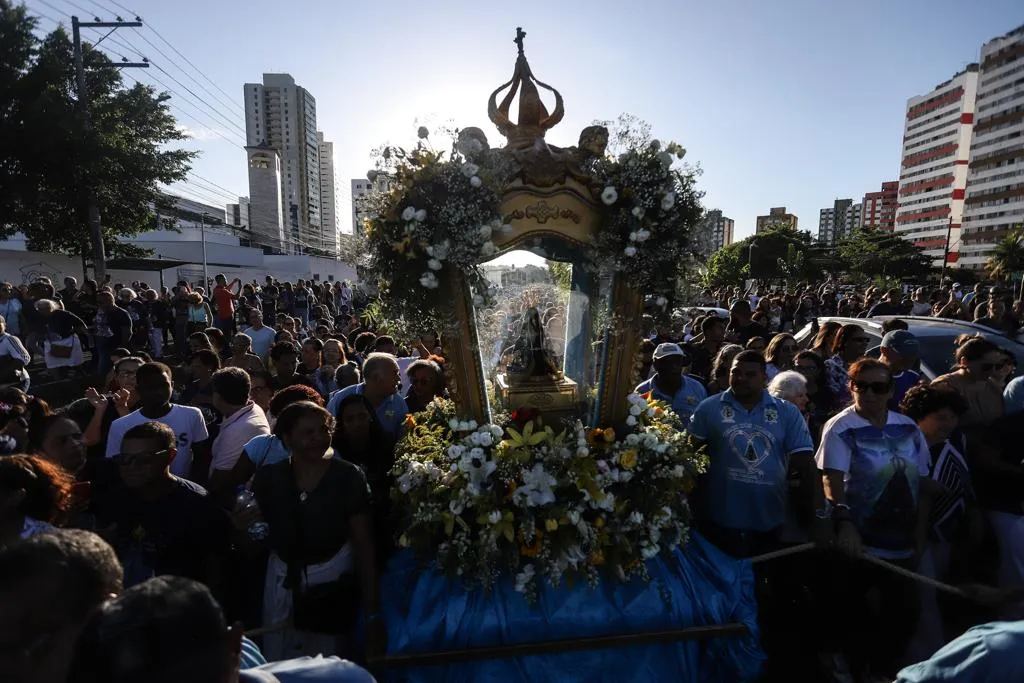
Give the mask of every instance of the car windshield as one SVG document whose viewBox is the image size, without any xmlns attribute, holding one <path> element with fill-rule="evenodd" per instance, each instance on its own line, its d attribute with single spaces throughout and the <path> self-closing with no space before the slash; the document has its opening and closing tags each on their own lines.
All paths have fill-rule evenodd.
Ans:
<svg viewBox="0 0 1024 683">
<path fill-rule="evenodd" d="M 954 353 L 955 349 L 954 342 L 957 336 L 952 334 L 946 335 L 921 336 L 920 353 L 921 361 L 938 376 L 946 373 L 953 369 L 956 363 Z M 1013 340 L 999 335 L 985 335 L 986 339 L 1005 349 L 1009 350 L 1017 358 L 1018 375 L 1024 367 L 1024 347 Z"/>
</svg>

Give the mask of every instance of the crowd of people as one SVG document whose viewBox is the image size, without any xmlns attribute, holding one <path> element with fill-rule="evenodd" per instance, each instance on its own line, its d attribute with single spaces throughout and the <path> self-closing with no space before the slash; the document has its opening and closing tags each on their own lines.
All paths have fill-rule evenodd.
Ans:
<svg viewBox="0 0 1024 683">
<path fill-rule="evenodd" d="M 372 680 L 354 664 L 317 654 L 359 659 L 383 646 L 377 579 L 394 547 L 390 472 L 407 417 L 445 393 L 445 361 L 437 332 L 396 341 L 359 316 L 361 294 L 344 283 L 267 282 L 247 284 L 218 275 L 210 293 L 183 282 L 165 293 L 141 283 L 79 287 L 70 277 L 59 292 L 45 279 L 20 290 L 0 284 L 0 358 L 12 357 L 0 397 L 0 587 L 11 607 L 0 612 L 0 658 L 12 658 L 13 681 L 171 681 L 192 674 L 213 682 L 239 680 L 301 680 L 302 671 L 320 669 L 324 680 Z M 692 495 L 695 528 L 723 552 L 744 559 L 810 541 L 827 550 L 754 565 L 769 680 L 887 680 L 975 625 L 1018 614 L 1012 591 L 1024 584 L 1024 467 L 1016 447 L 1024 395 L 1012 355 L 980 335 L 957 339 L 955 367 L 930 382 L 918 372 L 919 342 L 899 317 L 887 318 L 877 354 L 860 325 L 816 324 L 819 315 L 941 315 L 977 321 L 996 330 L 1015 331 L 1020 307 L 998 286 L 961 294 L 958 288 L 881 292 L 829 283 L 783 291 L 704 290 L 696 304 L 728 308 L 728 319 L 713 313 L 671 316 L 659 331 L 650 319 L 636 389 L 670 405 L 709 456 L 709 468 Z M 32 354 L 43 355 L 47 373 L 83 372 L 96 380 L 84 395 L 55 410 L 30 392 Z M 958 599 L 910 580 L 908 572 L 964 588 Z M 919 667 L 899 674 L 904 681 L 928 681 Z M 242 636 L 243 628 L 264 628 L 257 646 Z M 351 637 L 360 614 L 365 623 L 365 644 Z M 809 323 L 816 332 L 799 342 L 793 334 Z"/>
</svg>

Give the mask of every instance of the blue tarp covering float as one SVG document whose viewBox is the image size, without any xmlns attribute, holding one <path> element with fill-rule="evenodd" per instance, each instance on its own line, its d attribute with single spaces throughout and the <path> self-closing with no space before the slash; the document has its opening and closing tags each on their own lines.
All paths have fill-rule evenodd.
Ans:
<svg viewBox="0 0 1024 683">
<path fill-rule="evenodd" d="M 765 658 L 759 646 L 753 572 L 750 563 L 731 559 L 695 533 L 686 547 L 667 557 L 663 555 L 647 562 L 651 583 L 638 579 L 625 583 L 607 581 L 592 589 L 586 585 L 542 586 L 537 603 L 531 606 L 513 587 L 511 578 L 502 580 L 488 593 L 478 588 L 472 590 L 431 570 L 423 570 L 412 551 L 403 551 L 391 560 L 381 584 L 384 614 L 388 629 L 388 655 L 402 655 L 701 626 L 743 623 L 749 630 L 748 634 L 685 642 L 643 645 L 417 667 L 390 672 L 388 680 L 415 683 L 501 683 L 557 681 L 563 683 L 602 681 L 754 681 Z"/>
</svg>

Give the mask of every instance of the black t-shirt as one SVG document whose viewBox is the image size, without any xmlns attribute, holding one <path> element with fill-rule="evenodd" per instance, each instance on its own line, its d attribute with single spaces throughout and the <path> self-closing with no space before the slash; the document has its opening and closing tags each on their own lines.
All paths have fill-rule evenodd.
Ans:
<svg viewBox="0 0 1024 683">
<path fill-rule="evenodd" d="M 60 339 L 63 339 L 71 336 L 77 327 L 85 327 L 84 321 L 68 311 L 59 309 L 52 312 L 49 317 L 45 319 L 46 332 Z"/>
<path fill-rule="evenodd" d="M 767 329 L 758 323 L 752 321 L 744 325 L 738 326 L 730 322 L 727 329 L 727 333 L 736 333 L 739 339 L 738 344 L 745 346 L 749 339 L 756 337 L 761 337 L 768 341 L 771 336 Z"/>
<path fill-rule="evenodd" d="M 315 389 L 317 388 L 313 379 L 306 375 L 296 373 L 290 376 L 275 376 L 273 383 L 275 391 L 294 385 L 305 385 Z"/>
<path fill-rule="evenodd" d="M 887 301 L 883 301 L 874 305 L 870 310 L 865 317 L 870 317 L 886 315 L 902 315 L 907 313 L 907 309 L 902 304 L 898 303 L 894 304 Z"/>
<path fill-rule="evenodd" d="M 1002 461 L 1017 468 L 1021 475 L 1015 476 L 1008 472 L 988 473 L 972 459 L 969 463 L 979 505 L 983 509 L 1020 515 L 1024 512 L 1024 469 L 1021 469 L 1022 461 L 1020 445 L 1024 440 L 1024 420 L 1019 419 L 1018 413 L 998 418 L 982 435 L 988 446 L 997 450 Z"/>
<path fill-rule="evenodd" d="M 125 586 L 129 587 L 156 575 L 177 575 L 203 582 L 212 579 L 207 574 L 208 561 L 213 557 L 221 557 L 230 550 L 231 528 L 229 519 L 203 487 L 189 481 L 175 477 L 175 484 L 170 493 L 155 501 L 144 501 L 131 490 L 123 487 L 102 502 L 96 501 L 101 524 L 115 523 L 116 527 L 115 549 L 124 566 Z"/>
<path fill-rule="evenodd" d="M 333 459 L 316 488 L 302 497 L 296 487 L 290 461 L 283 461 L 257 468 L 253 484 L 253 490 L 264 519 L 269 526 L 270 547 L 287 563 L 305 566 L 321 563 L 333 557 L 350 538 L 350 518 L 363 513 L 369 513 L 371 508 L 371 494 L 366 478 L 360 468 L 349 462 Z"/>
<path fill-rule="evenodd" d="M 132 321 L 130 316 L 127 311 L 117 306 L 113 307 L 105 311 L 106 323 L 112 333 L 112 337 L 118 345 L 124 340 L 130 338 L 132 331 Z"/>
</svg>

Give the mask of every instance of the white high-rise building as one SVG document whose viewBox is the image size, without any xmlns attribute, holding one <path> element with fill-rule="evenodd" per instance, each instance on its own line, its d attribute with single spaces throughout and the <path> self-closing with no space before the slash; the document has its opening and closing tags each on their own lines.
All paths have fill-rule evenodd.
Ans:
<svg viewBox="0 0 1024 683">
<path fill-rule="evenodd" d="M 959 257 L 961 224 L 963 214 L 975 103 L 978 87 L 978 64 L 973 64 L 927 94 L 908 99 L 895 225 L 895 233 L 925 250 L 925 254 L 933 259 L 933 266 L 941 267 L 948 240 L 948 263 L 956 263 Z"/>
<path fill-rule="evenodd" d="M 860 203 L 854 204 L 852 199 L 836 199 L 832 208 L 821 209 L 819 213 L 818 239 L 820 243 L 833 245 L 861 226 L 862 212 L 863 205 Z"/>
<path fill-rule="evenodd" d="M 696 228 L 692 241 L 694 250 L 698 253 L 709 258 L 717 251 L 733 243 L 734 231 L 734 220 L 724 216 L 722 211 L 718 209 L 707 211 L 705 218 Z"/>
<path fill-rule="evenodd" d="M 315 100 L 309 92 L 297 85 L 291 75 L 264 73 L 262 83 L 248 83 L 243 87 L 248 147 L 273 149 L 279 154 L 281 183 L 280 190 L 285 236 L 281 248 L 287 252 L 300 252 L 309 247 L 322 248 L 321 187 Z M 271 205 L 270 200 L 259 196 L 250 182 L 251 209 Z M 273 217 L 265 215 L 262 210 L 254 216 L 254 223 L 273 223 Z"/>
<path fill-rule="evenodd" d="M 1016 227 L 1024 223 L 1024 25 L 987 43 L 981 49 L 976 103 L 961 235 L 960 264 L 962 268 L 982 269 L 997 243 Z"/>
<path fill-rule="evenodd" d="M 248 177 L 250 196 L 248 213 L 250 230 L 253 244 L 264 249 L 268 253 L 286 251 L 285 218 L 283 202 L 280 153 L 275 149 L 265 144 L 245 147 L 248 160 Z"/>
<path fill-rule="evenodd" d="M 367 216 L 361 212 L 358 199 L 364 195 L 372 191 L 381 192 L 387 192 L 389 189 L 389 182 L 382 174 L 376 178 L 374 182 L 364 178 L 350 180 L 350 194 L 352 202 L 352 234 L 357 235 L 361 235 L 364 230 L 363 221 Z"/>
<path fill-rule="evenodd" d="M 323 249 L 334 254 L 338 253 L 340 249 L 340 244 L 336 197 L 337 193 L 337 187 L 334 166 L 334 148 L 333 143 L 325 140 L 322 132 L 317 133 L 319 152 L 321 223 Z"/>
</svg>

